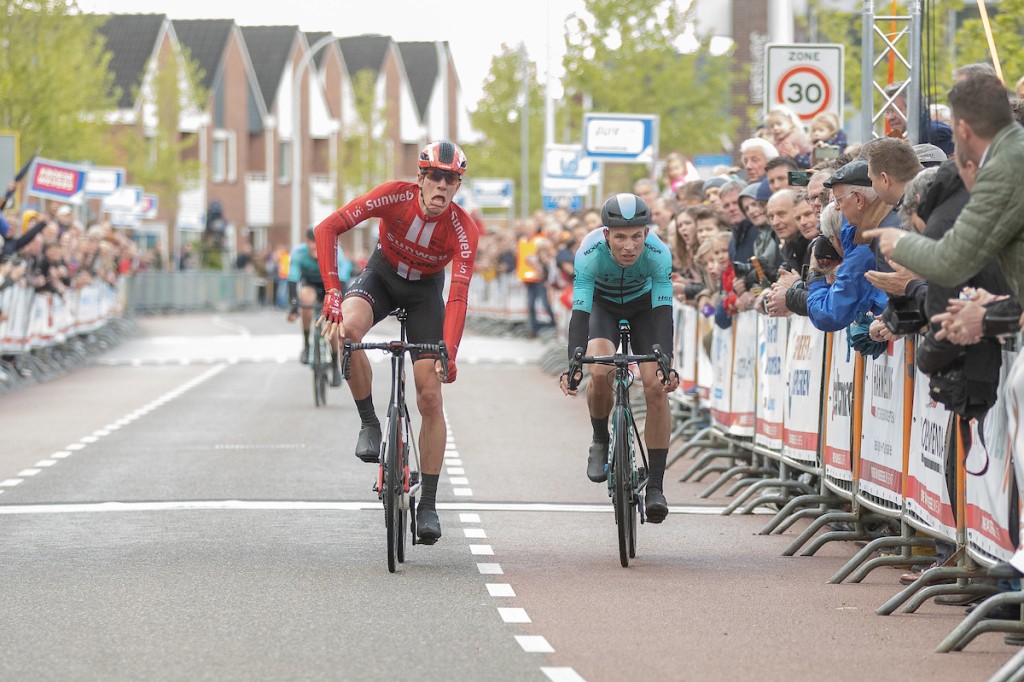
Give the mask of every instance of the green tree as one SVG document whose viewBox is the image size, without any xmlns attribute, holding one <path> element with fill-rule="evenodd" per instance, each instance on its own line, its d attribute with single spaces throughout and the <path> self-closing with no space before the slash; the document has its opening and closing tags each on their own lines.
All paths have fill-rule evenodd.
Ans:
<svg viewBox="0 0 1024 682">
<path fill-rule="evenodd" d="M 491 68 L 484 85 L 484 94 L 470 118 L 473 128 L 482 134 L 483 140 L 476 144 L 466 146 L 471 177 L 498 177 L 514 179 L 518 198 L 520 192 L 522 159 L 521 110 L 524 68 L 522 51 L 502 44 L 502 52 L 492 58 Z M 529 98 L 528 114 L 529 196 L 531 210 L 540 206 L 540 176 L 544 139 L 544 92 L 537 80 L 535 63 L 526 63 Z"/>
<path fill-rule="evenodd" d="M 20 150 L 23 160 L 37 147 L 42 147 L 44 156 L 64 160 L 89 160 L 98 163 L 111 163 L 111 151 L 105 141 L 103 115 L 116 108 L 117 95 L 114 91 L 112 72 L 108 69 L 110 58 L 95 30 L 102 22 L 102 18 L 79 14 L 75 0 L 0 0 L 0 128 L 19 133 Z"/>
<path fill-rule="evenodd" d="M 346 130 L 340 153 L 339 168 L 339 179 L 346 191 L 346 201 L 386 180 L 388 168 L 386 122 L 386 110 L 377 102 L 376 93 L 377 72 L 371 69 L 364 69 L 356 73 L 353 79 L 352 88 L 356 117 L 351 127 Z"/>
<path fill-rule="evenodd" d="M 681 12 L 673 0 L 585 0 L 585 14 L 571 16 L 566 23 L 565 85 L 570 119 L 580 126 L 583 110 L 613 113 L 656 114 L 660 116 L 659 150 L 663 153 L 674 150 L 689 154 L 721 151 L 721 136 L 731 134 L 736 126 L 729 113 L 731 80 L 729 55 L 712 55 L 709 36 L 690 35 L 693 25 L 692 10 Z M 681 52 L 678 46 L 687 39 L 696 44 L 691 51 Z M 637 168 L 631 175 L 643 174 Z"/>
<path fill-rule="evenodd" d="M 1024 53 L 1019 48 L 1021 40 L 1024 35 L 1024 0 L 1002 0 L 995 10 L 990 9 L 990 23 L 1005 82 L 1012 89 L 1018 79 L 1024 76 Z M 958 63 L 963 64 L 982 62 L 993 63 L 981 18 L 965 20 L 957 34 L 956 51 Z"/>
</svg>

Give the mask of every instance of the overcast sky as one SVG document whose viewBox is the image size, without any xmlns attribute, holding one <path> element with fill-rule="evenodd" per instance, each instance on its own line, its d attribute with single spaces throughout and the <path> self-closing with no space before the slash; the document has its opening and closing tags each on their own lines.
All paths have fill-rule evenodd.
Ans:
<svg viewBox="0 0 1024 682">
<path fill-rule="evenodd" d="M 330 3 L 297 0 L 271 3 L 251 0 L 176 0 L 172 2 L 149 0 L 78 0 L 83 12 L 128 14 L 149 13 L 165 14 L 172 19 L 234 19 L 238 25 L 295 25 L 307 32 L 328 31 L 340 37 L 371 33 L 389 35 L 398 41 L 448 41 L 460 80 L 466 106 L 473 109 L 482 94 L 483 83 L 489 71 L 492 57 L 500 52 L 503 43 L 513 46 L 525 42 L 531 60 L 537 62 L 541 74 L 545 73 L 548 60 L 548 40 L 550 35 L 552 74 L 560 75 L 564 50 L 563 25 L 566 16 L 583 8 L 584 0 L 518 0 L 510 3 L 487 0 L 450 0 L 439 2 L 420 0 L 387 0 L 365 3 L 343 0 Z"/>
</svg>

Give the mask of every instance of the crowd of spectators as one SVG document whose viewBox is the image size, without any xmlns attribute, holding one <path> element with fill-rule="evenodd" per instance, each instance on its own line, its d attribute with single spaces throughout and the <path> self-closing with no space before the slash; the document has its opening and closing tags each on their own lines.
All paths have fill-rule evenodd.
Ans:
<svg viewBox="0 0 1024 682">
<path fill-rule="evenodd" d="M 1021 331 L 1024 296 L 1024 187 L 1014 175 L 1024 164 L 1024 104 L 997 77 L 992 67 L 980 63 L 957 70 L 947 102 L 924 108 L 917 139 L 908 139 L 906 99 L 898 82 L 886 92 L 893 102 L 885 114 L 888 136 L 850 145 L 835 116 L 826 113 L 805 124 L 784 110 L 769 111 L 757 135 L 741 143 L 738 167 L 717 169 L 705 180 L 683 156 L 672 153 L 664 162 L 663 185 L 644 177 L 632 189 L 651 206 L 651 227 L 672 250 L 674 296 L 725 328 L 739 311 L 752 310 L 767 316 L 804 315 L 821 331 L 845 332 L 852 348 L 876 357 L 889 342 L 908 334 L 921 334 L 915 362 L 928 377 L 931 395 L 962 420 L 982 417 L 995 404 L 1002 360 L 1002 341 Z M 601 224 L 598 211 L 591 209 L 575 214 L 562 210 L 536 216 L 511 231 L 492 231 L 482 242 L 478 267 L 484 280 L 515 271 L 521 281 L 547 285 L 546 297 L 530 296 L 530 330 L 534 334 L 556 321 L 551 307 L 571 309 L 572 254 L 584 235 Z"/>
<path fill-rule="evenodd" d="M 100 222 L 85 228 L 77 218 L 71 206 L 52 202 L 44 213 L 33 209 L 0 213 L 0 242 L 3 246 L 0 261 L 0 293 L 11 287 L 26 287 L 41 295 L 64 297 L 96 281 L 114 285 L 120 276 L 154 268 L 157 264 L 151 251 L 140 252 L 136 243 L 121 231 L 116 230 L 107 222 Z M 6 312 L 0 310 L 0 320 L 6 319 Z"/>
</svg>

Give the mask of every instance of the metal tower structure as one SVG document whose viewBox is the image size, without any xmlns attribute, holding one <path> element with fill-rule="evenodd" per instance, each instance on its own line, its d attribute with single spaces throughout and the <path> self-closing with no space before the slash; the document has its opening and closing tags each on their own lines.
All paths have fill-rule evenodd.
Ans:
<svg viewBox="0 0 1024 682">
<path fill-rule="evenodd" d="M 913 141 L 918 139 L 921 116 L 921 74 L 922 31 L 921 26 L 922 0 L 909 0 L 906 15 L 886 14 L 876 14 L 875 9 L 876 4 L 891 4 L 884 0 L 878 3 L 873 0 L 863 0 L 862 29 L 862 82 L 861 100 L 862 121 L 861 140 L 867 141 L 875 137 L 875 125 L 896 98 L 904 96 L 907 104 L 906 121 L 907 139 Z M 902 87 L 890 96 L 885 95 L 886 82 L 879 83 L 877 75 L 878 66 L 884 62 L 901 64 L 908 74 Z M 888 69 L 886 80 L 894 70 Z M 879 37 L 882 41 L 880 48 L 876 41 Z"/>
</svg>

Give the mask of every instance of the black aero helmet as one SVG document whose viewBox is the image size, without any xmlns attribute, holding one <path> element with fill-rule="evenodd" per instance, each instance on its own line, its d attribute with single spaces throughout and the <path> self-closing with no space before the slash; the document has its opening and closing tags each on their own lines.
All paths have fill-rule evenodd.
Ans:
<svg viewBox="0 0 1024 682">
<path fill-rule="evenodd" d="M 613 196 L 606 201 L 602 209 L 601 217 L 603 225 L 608 228 L 617 227 L 648 226 L 651 222 L 649 209 L 645 201 L 637 195 L 629 193 L 620 193 Z"/>
</svg>

